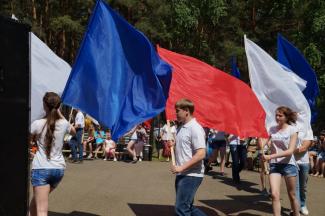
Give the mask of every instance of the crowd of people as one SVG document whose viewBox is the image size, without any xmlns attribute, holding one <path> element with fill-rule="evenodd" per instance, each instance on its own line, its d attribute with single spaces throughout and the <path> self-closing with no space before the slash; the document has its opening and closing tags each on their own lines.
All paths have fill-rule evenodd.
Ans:
<svg viewBox="0 0 325 216">
<path fill-rule="evenodd" d="M 309 214 L 306 204 L 307 194 L 307 180 L 309 175 L 317 177 L 324 177 L 325 159 L 325 131 L 321 131 L 319 138 L 309 133 L 296 123 L 297 114 L 287 107 L 278 107 L 275 113 L 276 125 L 269 130 L 270 138 L 249 138 L 243 139 L 235 135 L 212 129 L 202 128 L 193 116 L 194 105 L 190 100 L 182 99 L 175 104 L 177 122 L 169 121 L 156 133 L 156 145 L 158 158 L 164 157 L 168 162 L 173 155 L 176 161 L 171 165 L 171 172 L 175 174 L 176 201 L 175 206 L 176 215 L 185 215 L 189 212 L 193 215 L 205 215 L 202 211 L 194 207 L 193 202 L 195 194 L 199 187 L 205 174 L 209 173 L 212 169 L 212 164 L 217 162 L 220 167 L 219 175 L 224 176 L 225 165 L 231 163 L 229 159 L 231 155 L 232 179 L 235 185 L 241 183 L 240 173 L 245 167 L 247 159 L 247 146 L 254 141 L 257 146 L 259 165 L 261 169 L 261 193 L 271 198 L 274 215 L 281 215 L 280 193 L 281 179 L 284 177 L 293 215 Z M 71 150 L 70 163 L 81 163 L 85 159 L 98 159 L 100 150 L 103 160 L 118 160 L 117 144 L 112 140 L 110 130 L 104 128 L 85 117 L 80 110 L 76 110 L 72 124 L 60 113 L 61 98 L 55 93 L 47 92 L 43 99 L 43 105 L 46 114 L 44 118 L 34 121 L 31 126 L 31 145 L 37 145 L 37 150 L 32 152 L 33 161 L 32 162 L 31 181 L 33 188 L 33 197 L 30 204 L 30 215 L 47 215 L 48 203 L 48 196 L 57 186 L 63 177 L 66 165 L 62 151 L 64 143 L 68 143 Z M 148 141 L 148 129 L 142 124 L 138 124 L 124 136 L 129 137 L 129 141 L 124 146 L 133 163 L 143 160 L 143 147 Z M 269 179 L 269 191 L 266 186 L 266 179 Z M 87 138 L 83 137 L 86 130 Z"/>
<path fill-rule="evenodd" d="M 143 151 L 144 145 L 148 143 L 148 139 L 149 129 L 143 124 L 138 125 L 133 128 L 119 140 L 129 140 L 129 142 L 121 144 L 121 142 L 116 143 L 112 138 L 110 130 L 101 126 L 98 122 L 87 116 L 85 117 L 80 110 L 75 110 L 75 117 L 70 119 L 74 119 L 74 125 L 77 131 L 80 127 L 83 132 L 80 136 L 78 133 L 74 136 L 67 136 L 65 140 L 65 145 L 67 150 L 72 150 L 68 161 L 72 163 L 81 163 L 85 160 L 102 159 L 106 161 L 109 160 L 116 161 L 121 160 L 123 154 L 128 153 L 128 157 L 132 159 L 134 164 L 135 162 L 143 160 Z"/>
</svg>

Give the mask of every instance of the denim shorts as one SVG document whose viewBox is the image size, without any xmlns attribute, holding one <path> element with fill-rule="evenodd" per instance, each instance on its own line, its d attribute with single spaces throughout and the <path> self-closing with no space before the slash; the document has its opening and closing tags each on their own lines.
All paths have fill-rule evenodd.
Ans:
<svg viewBox="0 0 325 216">
<path fill-rule="evenodd" d="M 39 186 L 50 185 L 51 188 L 55 188 L 60 182 L 62 179 L 64 175 L 64 169 L 32 169 L 31 176 L 31 180 L 32 186 Z"/>
<path fill-rule="evenodd" d="M 277 173 L 283 176 L 290 177 L 294 177 L 298 175 L 298 170 L 297 166 L 290 164 L 272 163 L 270 165 L 270 174 L 275 173 Z"/>
</svg>

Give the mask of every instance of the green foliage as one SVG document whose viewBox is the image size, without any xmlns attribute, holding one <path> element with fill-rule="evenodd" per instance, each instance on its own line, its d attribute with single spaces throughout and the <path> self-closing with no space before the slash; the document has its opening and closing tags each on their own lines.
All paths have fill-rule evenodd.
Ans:
<svg viewBox="0 0 325 216">
<path fill-rule="evenodd" d="M 54 31 L 60 31 L 64 30 L 68 32 L 72 32 L 81 33 L 83 32 L 83 28 L 79 22 L 77 21 L 72 20 L 70 16 L 68 15 L 64 15 L 64 16 L 52 18 L 50 21 L 50 29 Z"/>
<path fill-rule="evenodd" d="M 248 81 L 247 65 L 243 41 L 244 33 L 274 57 L 276 52 L 276 38 L 278 33 L 282 34 L 303 52 L 310 64 L 316 71 L 321 92 L 318 102 L 320 113 L 320 118 L 317 124 L 320 125 L 325 115 L 325 99 L 325 64 L 324 60 L 325 44 L 325 0 L 276 0 L 272 1 L 266 0 L 131 0 L 106 0 L 114 10 L 121 14 L 127 21 L 145 34 L 153 43 L 180 53 L 190 55 L 228 72 L 230 71 L 230 59 L 233 55 L 237 56 L 238 63 L 244 81 Z M 13 13 L 23 22 L 31 24 L 33 31 L 57 53 L 67 61 L 73 63 L 89 19 L 96 1 L 92 0 L 0 0 L 0 15 L 9 16 Z"/>
</svg>

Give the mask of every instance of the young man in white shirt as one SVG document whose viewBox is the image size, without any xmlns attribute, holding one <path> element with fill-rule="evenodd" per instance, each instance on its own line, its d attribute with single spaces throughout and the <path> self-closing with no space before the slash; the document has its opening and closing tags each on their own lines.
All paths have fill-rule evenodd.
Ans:
<svg viewBox="0 0 325 216">
<path fill-rule="evenodd" d="M 205 158 L 206 150 L 205 137 L 205 133 L 203 129 L 193 116 L 194 108 L 193 102 L 187 99 L 180 99 L 175 105 L 177 120 L 181 124 L 177 129 L 175 151 L 175 155 L 176 165 L 171 167 L 171 172 L 177 175 L 175 182 L 176 196 L 175 211 L 176 215 L 183 216 L 187 215 L 196 216 L 202 216 L 206 215 L 200 210 L 194 207 L 193 204 L 195 194 L 203 179 L 204 171 L 203 159 Z"/>
<path fill-rule="evenodd" d="M 70 144 L 72 156 L 72 162 L 75 163 L 82 163 L 83 159 L 83 146 L 82 141 L 83 129 L 85 125 L 83 113 L 78 109 L 76 109 L 77 113 L 75 119 L 74 127 L 76 131 L 76 135 L 71 139 L 69 144 Z M 78 161 L 77 154 L 77 149 L 79 153 L 79 159 Z"/>
</svg>

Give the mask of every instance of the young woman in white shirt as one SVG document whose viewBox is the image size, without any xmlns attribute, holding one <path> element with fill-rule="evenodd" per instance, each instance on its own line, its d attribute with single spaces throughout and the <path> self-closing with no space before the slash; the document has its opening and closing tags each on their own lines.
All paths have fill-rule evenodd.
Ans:
<svg viewBox="0 0 325 216">
<path fill-rule="evenodd" d="M 64 140 L 64 136 L 67 132 L 74 136 L 76 132 L 74 128 L 64 117 L 61 113 L 60 110 L 61 101 L 59 96 L 53 92 L 47 92 L 43 98 L 43 106 L 46 114 L 44 118 L 34 121 L 31 126 L 31 143 L 36 142 L 38 149 L 33 157 L 31 176 L 31 181 L 33 188 L 33 197 L 31 201 L 29 210 L 30 216 L 48 216 L 48 194 L 54 190 L 63 178 L 65 166 L 65 161 L 62 153 L 62 149 Z"/>
<path fill-rule="evenodd" d="M 282 176 L 284 177 L 290 202 L 293 213 L 294 216 L 299 216 L 299 206 L 298 201 L 295 194 L 296 180 L 298 170 L 295 159 L 293 154 L 296 148 L 297 138 L 297 129 L 294 125 L 297 118 L 296 113 L 287 107 L 282 106 L 277 108 L 275 115 L 277 126 L 271 127 L 269 132 L 270 136 L 268 144 L 270 144 L 271 154 L 262 156 L 264 160 L 270 160 L 270 182 L 272 198 L 273 215 L 277 216 L 281 216 L 280 189 Z"/>
</svg>

